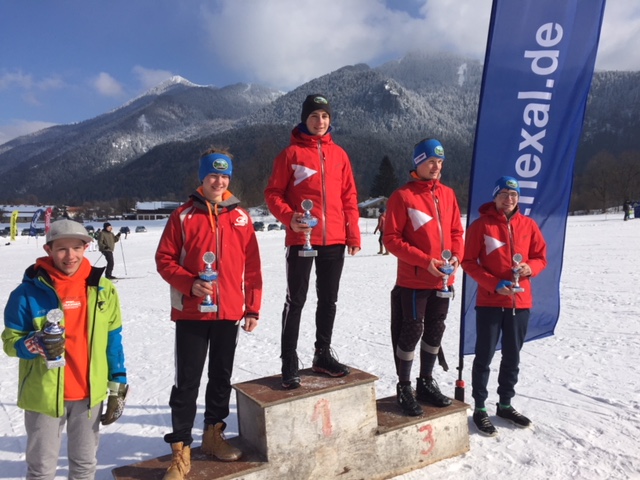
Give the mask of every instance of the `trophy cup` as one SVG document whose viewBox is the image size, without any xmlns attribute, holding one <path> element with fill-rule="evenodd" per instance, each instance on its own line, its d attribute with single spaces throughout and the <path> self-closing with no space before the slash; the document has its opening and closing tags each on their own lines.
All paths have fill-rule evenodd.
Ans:
<svg viewBox="0 0 640 480">
<path fill-rule="evenodd" d="M 203 256 L 203 261 L 205 264 L 205 269 L 199 272 L 199 279 L 209 282 L 216 282 L 219 273 L 210 266 L 215 262 L 216 257 L 213 252 L 206 252 Z M 217 312 L 217 305 L 213 301 L 211 295 L 207 294 L 199 306 L 199 312 L 210 312 L 214 313 Z"/>
<path fill-rule="evenodd" d="M 49 311 L 46 315 L 47 321 L 43 329 L 44 336 L 43 338 L 43 342 L 52 341 L 59 341 L 60 337 L 64 334 L 64 328 L 60 324 L 64 316 L 64 312 L 60 309 L 56 308 Z M 56 358 L 47 358 L 46 360 L 47 368 L 50 369 L 64 367 L 66 363 L 65 359 L 61 355 Z"/>
<path fill-rule="evenodd" d="M 514 265 L 512 269 L 513 275 L 513 282 L 512 291 L 516 293 L 521 293 L 525 291 L 525 289 L 519 286 L 519 277 L 520 279 L 519 266 L 520 262 L 523 260 L 523 256 L 519 253 L 515 253 L 512 258 L 513 258 Z"/>
<path fill-rule="evenodd" d="M 299 222 L 304 224 L 308 227 L 313 228 L 318 224 L 318 219 L 312 215 L 310 211 L 313 207 L 313 203 L 310 199 L 306 199 L 302 201 L 301 206 L 304 211 L 303 216 L 299 220 Z M 312 257 L 317 256 L 317 251 L 312 248 L 310 241 L 311 233 L 310 228 L 305 234 L 305 242 L 302 248 L 298 253 L 299 256 L 304 257 Z"/>
<path fill-rule="evenodd" d="M 449 262 L 452 257 L 452 252 L 446 248 L 442 253 L 441 256 L 445 263 L 439 267 L 440 271 L 446 275 L 443 278 L 443 288 L 436 293 L 437 296 L 441 298 L 453 298 L 453 291 L 450 290 L 448 286 L 448 281 L 449 277 L 454 271 L 454 266 Z"/>
</svg>

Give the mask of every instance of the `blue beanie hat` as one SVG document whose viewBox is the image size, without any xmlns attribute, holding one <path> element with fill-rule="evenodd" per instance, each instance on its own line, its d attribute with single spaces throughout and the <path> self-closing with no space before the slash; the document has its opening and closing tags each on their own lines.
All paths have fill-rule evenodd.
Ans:
<svg viewBox="0 0 640 480">
<path fill-rule="evenodd" d="M 520 190 L 518 181 L 514 178 L 509 176 L 502 176 L 495 182 L 495 186 L 493 192 L 493 198 L 495 198 L 501 190 L 505 189 L 514 190 L 520 195 Z"/>
<path fill-rule="evenodd" d="M 441 143 L 435 139 L 423 139 L 414 146 L 413 163 L 415 168 L 429 158 L 434 157 L 445 160 L 444 150 Z"/>
<path fill-rule="evenodd" d="M 199 179 L 201 183 L 204 181 L 205 177 L 211 174 L 219 174 L 232 176 L 233 167 L 231 158 L 229 156 L 219 153 L 213 153 L 208 155 L 203 156 L 200 160 L 199 175 Z"/>
</svg>

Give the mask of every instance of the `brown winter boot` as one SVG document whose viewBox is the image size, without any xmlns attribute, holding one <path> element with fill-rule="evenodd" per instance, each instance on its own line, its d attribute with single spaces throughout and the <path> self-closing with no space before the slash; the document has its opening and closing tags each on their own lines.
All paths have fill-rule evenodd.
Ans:
<svg viewBox="0 0 640 480">
<path fill-rule="evenodd" d="M 191 451 L 190 446 L 184 446 L 182 442 L 171 444 L 172 452 L 172 461 L 170 466 L 164 476 L 162 480 L 184 480 L 191 469 Z"/>
<path fill-rule="evenodd" d="M 237 461 L 242 456 L 242 452 L 238 449 L 230 445 L 224 438 L 223 432 L 226 427 L 225 422 L 220 422 L 214 425 L 205 425 L 201 450 L 206 454 L 217 458 L 222 461 Z"/>
</svg>

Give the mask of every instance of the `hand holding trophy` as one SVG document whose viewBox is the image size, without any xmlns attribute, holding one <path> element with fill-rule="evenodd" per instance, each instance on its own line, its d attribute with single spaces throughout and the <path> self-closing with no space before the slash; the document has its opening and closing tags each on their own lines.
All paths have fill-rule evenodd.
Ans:
<svg viewBox="0 0 640 480">
<path fill-rule="evenodd" d="M 452 252 L 446 248 L 442 253 L 440 257 L 444 260 L 444 264 L 439 267 L 440 271 L 446 275 L 443 278 L 443 288 L 437 292 L 437 296 L 441 298 L 453 298 L 453 292 L 448 286 L 448 280 L 450 275 L 454 272 L 455 268 L 450 262 L 452 256 Z"/>
<path fill-rule="evenodd" d="M 199 272 L 199 279 L 209 282 L 216 282 L 218 277 L 218 272 L 212 268 L 212 265 L 215 261 L 216 257 L 213 252 L 206 252 L 203 256 L 203 261 L 205 264 L 205 269 Z M 200 312 L 206 312 L 213 313 L 217 312 L 217 305 L 213 301 L 211 295 L 207 294 L 199 306 Z"/>
<path fill-rule="evenodd" d="M 318 225 L 318 219 L 312 215 L 310 211 L 313 207 L 313 201 L 306 199 L 302 201 L 301 206 L 304 211 L 304 213 L 299 221 L 308 227 L 310 227 L 305 234 L 305 242 L 302 248 L 298 253 L 300 257 L 312 257 L 317 256 L 317 251 L 313 249 L 310 241 L 311 233 L 311 229 Z"/>
<path fill-rule="evenodd" d="M 525 291 L 525 289 L 519 286 L 520 270 L 520 263 L 523 259 L 522 255 L 518 253 L 515 253 L 512 258 L 515 265 L 512 267 L 513 277 L 513 282 L 512 291 L 516 293 L 521 293 Z"/>
</svg>

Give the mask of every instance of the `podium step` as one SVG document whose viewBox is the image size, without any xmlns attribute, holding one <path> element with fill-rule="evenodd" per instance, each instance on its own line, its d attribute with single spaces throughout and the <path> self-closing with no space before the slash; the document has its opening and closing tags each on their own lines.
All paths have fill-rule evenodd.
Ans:
<svg viewBox="0 0 640 480">
<path fill-rule="evenodd" d="M 241 478 L 268 468 L 268 462 L 257 453 L 251 450 L 239 437 L 228 439 L 228 442 L 243 451 L 243 457 L 237 462 L 223 462 L 202 453 L 200 447 L 192 449 L 192 467 L 190 472 L 187 476 L 187 480 L 227 480 Z M 131 465 L 116 468 L 112 470 L 113 480 L 161 480 L 171 464 L 171 453 L 157 458 Z"/>
<path fill-rule="evenodd" d="M 337 378 L 316 374 L 309 369 L 300 370 L 301 388 L 285 391 L 281 385 L 281 375 L 275 375 L 233 385 L 236 392 L 239 436 L 227 440 L 245 453 L 240 462 L 219 462 L 201 453 L 199 447 L 192 450 L 192 468 L 186 480 L 222 479 L 269 480 L 295 479 L 318 480 L 337 478 L 344 480 L 373 480 L 390 478 L 469 451 L 467 404 L 454 400 L 452 406 L 441 408 L 422 405 L 424 415 L 420 417 L 405 416 L 396 402 L 395 396 L 376 400 L 374 375 L 355 369 L 348 376 Z M 114 480 L 161 480 L 170 464 L 171 454 L 113 470 Z"/>
</svg>

